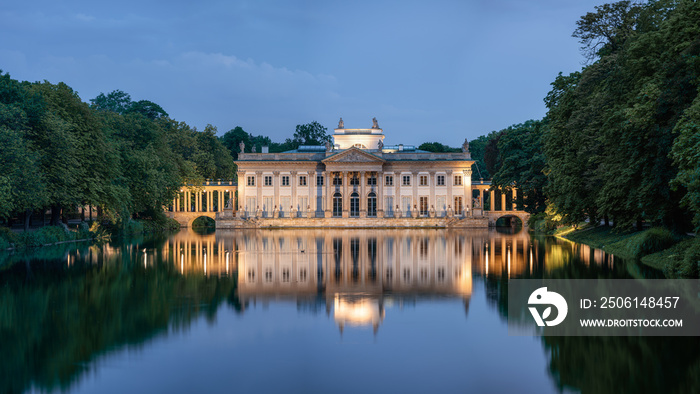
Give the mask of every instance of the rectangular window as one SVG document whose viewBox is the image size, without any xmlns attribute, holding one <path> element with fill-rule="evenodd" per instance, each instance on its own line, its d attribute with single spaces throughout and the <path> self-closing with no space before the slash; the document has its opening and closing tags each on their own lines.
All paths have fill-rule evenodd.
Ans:
<svg viewBox="0 0 700 394">
<path fill-rule="evenodd" d="M 342 179 L 341 177 L 336 175 L 333 179 L 333 185 L 336 186 L 342 186 Z"/>
<path fill-rule="evenodd" d="M 454 211 L 456 215 L 461 215 L 462 213 L 462 207 L 463 201 L 462 196 L 455 196 L 454 199 L 455 206 L 454 207 Z"/>
<path fill-rule="evenodd" d="M 248 176 L 247 179 L 247 186 L 255 186 L 255 176 Z"/>
<path fill-rule="evenodd" d="M 419 212 L 421 216 L 426 216 L 428 213 L 428 197 L 419 197 Z"/>
<path fill-rule="evenodd" d="M 289 186 L 290 184 L 290 177 L 288 176 L 282 176 L 282 186 Z"/>
<path fill-rule="evenodd" d="M 299 179 L 299 186 L 306 186 L 307 184 L 307 180 L 306 176 L 300 176 Z"/>
<path fill-rule="evenodd" d="M 462 176 L 460 175 L 456 175 L 454 178 L 454 185 L 457 186 L 461 186 L 462 184 Z"/>
<path fill-rule="evenodd" d="M 372 186 L 378 185 L 377 184 L 377 180 L 375 176 L 369 176 L 371 177 L 367 178 L 367 185 Z"/>
<path fill-rule="evenodd" d="M 410 216 L 411 210 L 412 209 L 411 204 L 411 197 L 407 196 L 402 196 L 401 199 L 401 205 L 400 209 L 403 211 L 405 216 Z"/>
<path fill-rule="evenodd" d="M 324 179 L 323 175 L 317 175 L 316 180 L 316 186 L 323 186 L 324 184 Z"/>
<path fill-rule="evenodd" d="M 264 186 L 272 186 L 272 176 L 265 176 L 264 179 Z"/>
<path fill-rule="evenodd" d="M 410 186 L 411 184 L 411 176 L 409 175 L 403 175 L 402 178 L 402 185 L 405 186 Z"/>
<path fill-rule="evenodd" d="M 428 176 L 426 175 L 420 175 L 419 178 L 419 185 L 422 186 L 428 186 Z"/>
<path fill-rule="evenodd" d="M 385 178 L 385 186 L 393 186 L 393 175 L 386 175 Z"/>
<path fill-rule="evenodd" d="M 393 196 L 387 196 L 389 197 L 385 197 L 385 206 L 384 211 L 386 216 L 394 216 L 394 203 Z"/>
<path fill-rule="evenodd" d="M 360 184 L 359 179 L 356 175 L 352 175 L 350 179 L 350 185 L 358 185 Z"/>
<path fill-rule="evenodd" d="M 445 176 L 443 175 L 438 175 L 437 178 L 437 186 L 445 186 Z"/>
</svg>

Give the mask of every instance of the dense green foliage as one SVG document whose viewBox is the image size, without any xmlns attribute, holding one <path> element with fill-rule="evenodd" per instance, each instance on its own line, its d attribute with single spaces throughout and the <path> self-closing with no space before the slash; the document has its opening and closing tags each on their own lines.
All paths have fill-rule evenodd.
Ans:
<svg viewBox="0 0 700 394">
<path fill-rule="evenodd" d="M 204 178 L 232 178 L 234 174 L 233 159 L 217 137 L 215 128 L 209 124 L 202 133 L 175 121 L 157 104 L 144 100 L 133 102 L 128 94 L 120 91 L 100 95 L 92 101 L 92 106 L 84 103 L 70 87 L 63 83 L 55 85 L 48 82 L 32 83 L 17 81 L 0 72 L 0 154 L 0 220 L 24 215 L 26 229 L 31 212 L 52 208 L 52 224 L 58 224 L 64 211 L 87 205 L 96 207 L 103 220 L 127 224 L 131 218 L 155 218 L 171 201 L 183 183 L 201 183 Z"/>
<path fill-rule="evenodd" d="M 512 188 L 516 188 L 518 192 L 517 204 L 518 208 L 533 214 L 544 212 L 546 208 L 544 190 L 547 181 L 544 170 L 546 164 L 544 155 L 542 151 L 542 135 L 546 127 L 546 122 L 530 120 L 525 123 L 511 126 L 505 129 L 491 134 L 484 146 L 484 161 L 488 171 L 494 174 L 492 180 L 494 187 L 509 194 Z"/>
<path fill-rule="evenodd" d="M 700 3 L 687 0 L 660 0 L 642 4 L 635 4 L 625 1 L 599 6 L 581 18 L 573 35 L 581 40 L 582 50 L 589 62 L 580 72 L 557 76 L 545 100 L 549 111 L 543 121 L 529 121 L 488 135 L 483 146 L 483 162 L 488 172 L 493 175 L 494 186 L 502 190 L 514 187 L 522 190 L 522 208 L 532 213 L 548 211 L 564 224 L 609 221 L 622 230 L 634 225 L 663 226 L 677 232 L 700 228 L 700 31 Z"/>
<path fill-rule="evenodd" d="M 699 100 L 700 68 L 700 4 L 692 1 L 654 1 L 644 5 L 633 5 L 626 1 L 596 8 L 597 12 L 584 16 L 575 34 L 589 50 L 595 50 L 596 61 L 579 72 L 557 78 L 547 99 L 549 125 L 544 134 L 544 149 L 547 159 L 549 184 L 546 190 L 550 201 L 568 222 L 576 222 L 586 218 L 595 221 L 608 216 L 619 227 L 643 222 L 675 229 L 687 228 L 687 210 L 681 209 L 681 202 L 698 216 L 698 206 L 694 206 L 693 173 L 698 167 L 697 133 L 698 111 L 694 108 Z"/>
</svg>

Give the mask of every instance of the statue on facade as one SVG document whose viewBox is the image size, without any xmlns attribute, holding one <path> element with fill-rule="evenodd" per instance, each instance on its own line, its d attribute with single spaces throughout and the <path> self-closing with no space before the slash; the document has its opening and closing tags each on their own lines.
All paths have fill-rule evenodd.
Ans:
<svg viewBox="0 0 700 394">
<path fill-rule="evenodd" d="M 378 150 L 382 151 L 384 146 L 384 145 L 382 141 L 383 140 L 379 140 L 378 145 Z"/>
<path fill-rule="evenodd" d="M 450 218 L 454 216 L 454 212 L 451 207 L 451 205 L 448 205 L 447 212 L 447 216 L 450 217 Z"/>
<path fill-rule="evenodd" d="M 225 209 L 232 209 L 232 199 L 229 199 L 225 205 Z"/>
<path fill-rule="evenodd" d="M 465 138 L 465 140 L 462 146 L 462 152 L 465 152 L 463 153 L 469 152 L 469 144 L 468 139 Z"/>
<path fill-rule="evenodd" d="M 435 205 L 431 205 L 429 212 L 429 216 L 432 218 L 434 218 L 436 214 L 436 212 L 434 206 Z"/>
<path fill-rule="evenodd" d="M 344 122 L 342 118 L 342 116 L 339 121 L 338 128 L 339 129 L 344 129 Z"/>
<path fill-rule="evenodd" d="M 310 206 L 311 205 L 307 205 L 307 218 L 311 218 L 313 213 Z"/>
<path fill-rule="evenodd" d="M 326 152 L 330 152 L 332 147 L 330 141 L 326 141 L 325 145 L 326 151 Z"/>
<path fill-rule="evenodd" d="M 258 204 L 256 211 L 256 217 L 258 218 L 262 217 L 262 210 Z"/>
<path fill-rule="evenodd" d="M 252 145 L 251 149 L 251 153 L 256 153 L 256 146 L 254 145 Z"/>
<path fill-rule="evenodd" d="M 296 208 L 292 205 L 290 207 L 290 217 L 294 218 L 297 217 L 297 212 Z"/>
<path fill-rule="evenodd" d="M 411 215 L 413 218 L 417 218 L 418 216 L 418 210 L 416 205 L 415 203 L 412 212 L 411 210 Z"/>
<path fill-rule="evenodd" d="M 244 153 L 245 145 L 246 144 L 242 141 L 240 141 L 239 144 L 240 153 Z"/>
<path fill-rule="evenodd" d="M 402 211 L 400 209 L 398 203 L 396 206 L 396 211 L 395 209 L 396 215 L 397 218 L 401 218 L 402 216 Z"/>
<path fill-rule="evenodd" d="M 374 129 L 378 129 L 379 128 L 377 119 L 375 118 L 377 117 L 373 117 L 373 124 L 372 128 Z"/>
</svg>

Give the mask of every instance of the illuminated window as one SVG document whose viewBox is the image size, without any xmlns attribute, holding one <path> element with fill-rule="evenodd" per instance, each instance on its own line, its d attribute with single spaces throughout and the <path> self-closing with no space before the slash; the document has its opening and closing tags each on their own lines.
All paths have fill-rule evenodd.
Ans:
<svg viewBox="0 0 700 394">
<path fill-rule="evenodd" d="M 422 186 L 428 186 L 428 176 L 426 175 L 420 175 L 419 178 L 419 185 Z"/>
<path fill-rule="evenodd" d="M 419 214 L 422 216 L 426 216 L 428 213 L 428 197 L 419 197 Z"/>
<path fill-rule="evenodd" d="M 454 184 L 455 186 L 459 186 L 462 185 L 462 176 L 460 175 L 456 175 L 454 178 Z"/>
</svg>

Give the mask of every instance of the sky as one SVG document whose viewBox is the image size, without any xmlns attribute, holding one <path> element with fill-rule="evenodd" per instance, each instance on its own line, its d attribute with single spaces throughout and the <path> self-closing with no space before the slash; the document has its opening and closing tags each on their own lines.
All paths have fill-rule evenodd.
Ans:
<svg viewBox="0 0 700 394">
<path fill-rule="evenodd" d="M 370 128 L 374 116 L 386 135 L 385 144 L 416 144 L 433 140 L 453 147 L 490 132 L 546 115 L 543 100 L 559 71 L 565 74 L 580 70 L 584 59 L 577 39 L 571 36 L 577 20 L 605 1 L 570 0 L 354 1 L 131 1 L 22 1 L 4 2 L 0 7 L 0 70 L 19 80 L 65 82 L 85 101 L 117 89 L 130 94 L 133 100 L 150 100 L 160 105 L 172 118 L 203 130 L 208 123 L 217 127 L 220 135 L 237 126 L 254 135 L 267 135 L 277 142 L 293 136 L 296 125 L 317 121 L 332 132 L 341 116 L 347 128 Z"/>
</svg>

